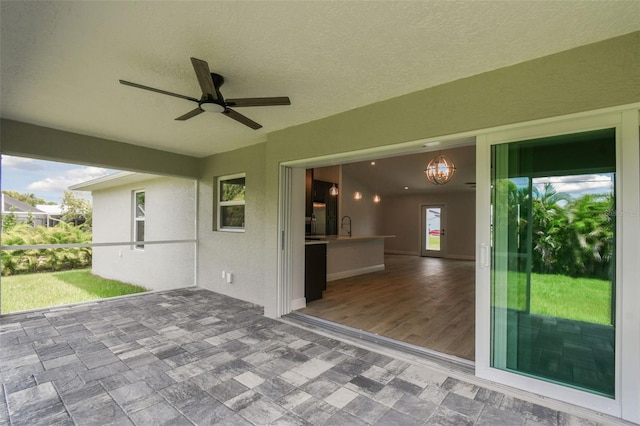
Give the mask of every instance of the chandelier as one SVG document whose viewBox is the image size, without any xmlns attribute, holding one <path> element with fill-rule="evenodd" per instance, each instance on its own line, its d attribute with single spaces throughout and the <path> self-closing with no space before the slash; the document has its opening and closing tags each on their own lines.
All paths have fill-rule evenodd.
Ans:
<svg viewBox="0 0 640 426">
<path fill-rule="evenodd" d="M 451 159 L 443 155 L 438 155 L 428 163 L 424 171 L 427 178 L 431 183 L 438 185 L 444 185 L 451 179 L 454 174 L 456 169 L 454 164 Z"/>
</svg>

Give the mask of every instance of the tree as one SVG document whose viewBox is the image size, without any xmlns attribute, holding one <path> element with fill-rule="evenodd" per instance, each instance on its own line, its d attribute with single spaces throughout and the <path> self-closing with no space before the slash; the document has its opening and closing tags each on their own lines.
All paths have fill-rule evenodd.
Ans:
<svg viewBox="0 0 640 426">
<path fill-rule="evenodd" d="M 33 193 L 27 194 L 20 193 L 16 191 L 12 190 L 2 190 L 2 193 L 10 197 L 35 207 L 37 205 L 54 205 L 57 203 L 53 202 L 47 201 L 41 198 L 37 197 Z"/>
<path fill-rule="evenodd" d="M 561 202 L 567 203 L 571 197 L 567 194 L 557 192 L 551 183 L 546 182 L 541 190 L 537 187 L 533 185 L 532 224 L 532 242 L 534 251 L 541 255 L 533 258 L 533 270 L 539 272 L 550 273 L 555 271 L 555 265 L 558 261 L 558 251 L 561 247 L 563 243 L 568 243 L 566 236 L 563 236 L 563 229 L 567 224 L 568 220 L 565 209 L 561 206 Z"/>
<path fill-rule="evenodd" d="M 2 216 L 2 230 L 3 232 L 7 232 L 11 230 L 16 226 L 17 222 L 17 217 L 14 212 L 14 208 L 12 207 L 9 213 Z"/>
<path fill-rule="evenodd" d="M 69 223 L 73 223 L 75 225 L 83 225 L 87 228 L 91 228 L 92 216 L 92 206 L 90 201 L 80 197 L 77 197 L 72 191 L 65 191 L 61 205 L 62 215 L 62 220 Z"/>
</svg>

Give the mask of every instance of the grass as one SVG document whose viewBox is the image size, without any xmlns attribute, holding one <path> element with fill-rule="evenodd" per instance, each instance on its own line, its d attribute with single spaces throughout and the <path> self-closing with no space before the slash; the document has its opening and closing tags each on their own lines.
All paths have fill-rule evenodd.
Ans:
<svg viewBox="0 0 640 426">
<path fill-rule="evenodd" d="M 606 325 L 611 325 L 611 282 L 606 280 L 587 278 L 574 278 L 562 275 L 544 274 L 531 274 L 531 300 L 530 313 Z M 510 308 L 521 310 L 526 310 L 526 274 L 510 272 L 509 277 L 508 303 Z"/>
<path fill-rule="evenodd" d="M 436 236 L 430 235 L 428 237 L 427 250 L 436 250 L 436 251 L 440 250 L 440 236 Z"/>
<path fill-rule="evenodd" d="M 93 275 L 89 269 L 62 272 L 26 274 L 2 277 L 1 286 L 2 314 L 20 311 L 94 300 L 147 291 L 143 287 L 127 284 L 119 281 L 106 279 Z"/>
<path fill-rule="evenodd" d="M 532 281 L 531 312 L 546 315 L 600 324 L 611 324 L 611 282 L 606 280 L 587 278 L 575 278 L 559 275 L 532 274 L 531 281 Z"/>
</svg>

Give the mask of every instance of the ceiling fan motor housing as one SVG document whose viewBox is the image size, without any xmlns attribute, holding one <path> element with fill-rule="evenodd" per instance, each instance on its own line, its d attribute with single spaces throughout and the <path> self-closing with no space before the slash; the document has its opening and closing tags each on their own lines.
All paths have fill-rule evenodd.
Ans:
<svg viewBox="0 0 640 426">
<path fill-rule="evenodd" d="M 219 89 L 224 83 L 224 78 L 221 74 L 211 73 L 211 75 L 218 100 L 214 100 L 211 96 L 204 94 L 203 95 L 199 103 L 199 107 L 203 110 L 209 112 L 222 112 L 226 110 L 226 106 L 224 98 Z"/>
</svg>

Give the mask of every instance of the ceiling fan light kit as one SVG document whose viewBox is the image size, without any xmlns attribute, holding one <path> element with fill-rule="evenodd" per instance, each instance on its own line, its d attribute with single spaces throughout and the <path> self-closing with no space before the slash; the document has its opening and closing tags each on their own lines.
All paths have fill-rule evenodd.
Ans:
<svg viewBox="0 0 640 426">
<path fill-rule="evenodd" d="M 424 172 L 429 182 L 438 185 L 443 185 L 450 181 L 454 174 L 456 169 L 452 160 L 443 155 L 438 155 L 429 162 L 425 168 Z"/>
<path fill-rule="evenodd" d="M 216 103 L 210 102 L 204 102 L 200 104 L 200 108 L 204 111 L 206 112 L 210 112 L 219 113 L 224 111 L 225 107 Z"/>
<path fill-rule="evenodd" d="M 202 92 L 201 98 L 199 99 L 162 90 L 130 82 L 123 80 L 119 80 L 121 84 L 175 97 L 189 100 L 198 104 L 198 107 L 175 119 L 179 121 L 184 121 L 194 117 L 204 112 L 213 112 L 222 113 L 246 126 L 256 130 L 262 127 L 260 124 L 237 112 L 229 107 L 251 107 L 268 106 L 291 105 L 289 97 L 238 98 L 225 100 L 219 88 L 224 84 L 224 77 L 218 74 L 211 72 L 207 62 L 196 58 L 191 57 L 191 61 Z"/>
</svg>

